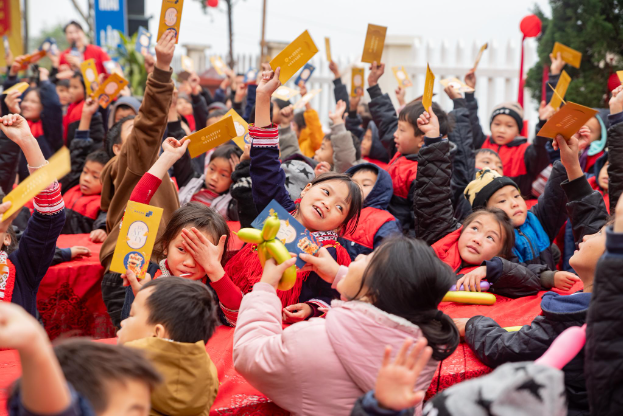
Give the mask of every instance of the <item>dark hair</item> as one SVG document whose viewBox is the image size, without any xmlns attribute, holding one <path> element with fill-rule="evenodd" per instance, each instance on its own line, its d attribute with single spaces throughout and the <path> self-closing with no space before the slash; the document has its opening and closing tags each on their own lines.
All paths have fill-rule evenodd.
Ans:
<svg viewBox="0 0 624 416">
<path fill-rule="evenodd" d="M 227 115 L 228 110 L 219 109 L 215 109 L 209 113 L 207 119 L 213 118 L 216 117 L 223 117 L 226 113 Z"/>
<path fill-rule="evenodd" d="M 161 376 L 140 350 L 121 346 L 95 342 L 91 340 L 78 338 L 64 339 L 54 346 L 54 352 L 66 379 L 80 395 L 84 396 L 90 403 L 97 414 L 104 412 L 107 408 L 111 399 L 111 393 L 108 388 L 109 384 L 115 382 L 123 384 L 127 381 L 134 380 L 147 384 L 152 392 L 162 380 Z"/>
<path fill-rule="evenodd" d="M 327 181 L 336 180 L 345 183 L 348 188 L 348 193 L 345 198 L 346 202 L 350 205 L 347 215 L 344 221 L 341 225 L 340 232 L 344 235 L 353 233 L 357 228 L 360 216 L 360 212 L 362 208 L 362 191 L 358 184 L 353 181 L 349 174 L 329 172 L 320 175 L 310 182 L 313 187 Z M 297 204 L 297 209 L 300 207 Z"/>
<path fill-rule="evenodd" d="M 502 209 L 492 207 L 490 208 L 485 208 L 477 210 L 470 214 L 463 222 L 462 234 L 469 224 L 477 218 L 484 215 L 488 215 L 494 218 L 498 224 L 499 224 L 505 235 L 503 238 L 504 243 L 502 248 L 498 255 L 498 256 L 509 260 L 512 256 L 512 250 L 515 244 L 515 229 L 508 215 Z"/>
<path fill-rule="evenodd" d="M 482 148 L 477 150 L 476 150 L 474 154 L 476 156 L 480 154 L 487 154 L 496 157 L 502 164 L 502 160 L 499 154 L 495 151 L 491 149 L 487 148 Z"/>
<path fill-rule="evenodd" d="M 103 167 L 107 164 L 110 159 L 109 155 L 104 151 L 102 150 L 98 150 L 96 151 L 91 153 L 87 155 L 85 162 L 95 162 L 101 164 Z"/>
<path fill-rule="evenodd" d="M 275 103 L 278 107 L 280 111 L 289 105 L 291 105 L 291 103 L 289 100 L 285 100 L 277 98 L 273 98 L 271 101 Z"/>
<path fill-rule="evenodd" d="M 459 333 L 451 318 L 437 309 L 448 289 L 456 282 L 456 276 L 452 269 L 440 260 L 425 242 L 400 236 L 387 239 L 373 252 L 372 257 L 363 274 L 361 287 L 356 297 L 361 293 L 365 285 L 369 290 L 364 295 L 370 299 L 371 304 L 383 311 L 403 318 L 418 326 L 433 350 L 433 359 L 440 361 L 450 356 L 459 344 Z"/>
<path fill-rule="evenodd" d="M 358 168 L 353 171 L 353 172 L 349 175 L 353 177 L 356 173 L 363 172 L 368 172 L 373 173 L 378 176 L 379 175 L 379 171 L 373 167 L 368 164 L 365 164 L 361 165 L 356 165 Z"/>
<path fill-rule="evenodd" d="M 107 134 L 106 139 L 106 151 L 111 159 L 115 155 L 113 150 L 113 146 L 117 144 L 121 144 L 121 132 L 123 124 L 128 121 L 134 119 L 137 115 L 129 115 L 121 119 L 110 128 Z"/>
<path fill-rule="evenodd" d="M 407 104 L 399 114 L 399 120 L 409 122 L 413 127 L 416 136 L 420 136 L 425 134 L 418 128 L 417 122 L 418 118 L 422 115 L 425 110 L 421 100 Z M 435 101 L 432 105 L 433 112 L 438 118 L 440 129 L 440 135 L 445 136 L 451 132 L 454 126 L 452 121 L 447 114 Z"/>
<path fill-rule="evenodd" d="M 63 29 L 64 33 L 66 33 L 68 28 L 73 25 L 74 26 L 81 31 L 84 32 L 84 30 L 81 25 L 77 22 L 73 20 L 71 21 L 65 25 Z"/>
<path fill-rule="evenodd" d="M 154 253 L 159 260 L 166 258 L 165 252 L 171 241 L 175 239 L 184 227 L 194 227 L 201 231 L 207 231 L 210 235 L 216 244 L 223 235 L 226 235 L 225 246 L 225 251 L 222 257 L 221 264 L 225 265 L 229 256 L 228 250 L 230 238 L 230 230 L 224 218 L 212 208 L 198 202 L 191 202 L 179 208 L 174 212 L 163 234 L 156 242 L 154 246 Z"/>
<path fill-rule="evenodd" d="M 69 88 L 69 80 L 67 79 L 60 79 L 62 80 L 57 80 L 56 85 L 58 87 L 62 87 Z"/>
<path fill-rule="evenodd" d="M 218 158 L 229 160 L 232 155 L 236 155 L 240 157 L 244 153 L 237 145 L 227 144 L 223 144 L 225 145 L 218 146 L 211 155 L 210 160 L 211 161 Z"/>
<path fill-rule="evenodd" d="M 301 130 L 307 127 L 304 116 L 304 113 L 305 112 L 301 111 L 294 114 L 293 122 L 297 125 L 298 129 Z"/>
<path fill-rule="evenodd" d="M 356 161 L 360 159 L 361 159 L 361 141 L 356 135 L 351 132 L 350 131 L 353 144 L 356 153 L 355 158 Z"/>
<path fill-rule="evenodd" d="M 174 342 L 195 343 L 199 341 L 207 342 L 213 334 L 218 322 L 217 313 L 217 303 L 210 289 L 204 284 L 198 281 L 173 276 L 150 280 L 140 290 L 155 288 L 146 300 L 146 305 L 149 310 L 148 324 L 162 324 L 169 336 Z"/>
<path fill-rule="evenodd" d="M 6 232 L 9 236 L 11 240 L 10 244 L 7 246 L 4 245 L 4 241 L 0 241 L 0 250 L 4 250 L 8 255 L 12 253 L 18 246 L 17 235 L 12 225 L 9 225 Z M 0 187 L 0 201 L 2 201 L 6 195 Z"/>
<path fill-rule="evenodd" d="M 188 81 L 191 75 L 191 73 L 185 70 L 181 71 L 182 72 L 177 73 L 177 81 L 179 82 L 183 82 Z"/>
<path fill-rule="evenodd" d="M 256 108 L 255 103 L 251 110 L 249 116 L 249 121 L 248 119 L 249 124 L 254 123 L 255 125 L 255 118 Z M 270 103 L 270 118 L 272 122 L 273 118 L 274 105 L 272 100 Z M 258 126 L 261 127 L 266 127 L 264 126 Z"/>
<path fill-rule="evenodd" d="M 87 97 L 85 84 L 84 79 L 81 72 L 79 70 L 75 70 L 71 78 L 72 79 L 79 79 L 83 89 L 84 97 L 85 98 Z"/>
</svg>

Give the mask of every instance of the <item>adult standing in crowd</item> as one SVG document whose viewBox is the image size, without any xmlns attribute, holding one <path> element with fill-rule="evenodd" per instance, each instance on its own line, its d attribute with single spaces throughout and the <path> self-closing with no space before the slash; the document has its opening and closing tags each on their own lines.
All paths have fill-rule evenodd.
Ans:
<svg viewBox="0 0 624 416">
<path fill-rule="evenodd" d="M 64 32 L 67 40 L 70 46 L 67 50 L 63 51 L 60 57 L 60 65 L 67 65 L 76 70 L 79 69 L 81 63 L 85 60 L 94 59 L 97 70 L 100 74 L 106 72 L 102 62 L 112 60 L 103 49 L 96 45 L 90 44 L 82 27 L 77 21 L 70 21 L 64 28 Z"/>
</svg>

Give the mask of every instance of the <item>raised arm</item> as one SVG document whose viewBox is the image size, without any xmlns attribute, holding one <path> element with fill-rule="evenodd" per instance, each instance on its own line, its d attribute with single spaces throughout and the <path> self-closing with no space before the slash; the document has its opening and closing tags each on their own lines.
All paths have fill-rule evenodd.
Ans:
<svg viewBox="0 0 624 416">
<path fill-rule="evenodd" d="M 478 114 L 478 103 L 475 96 L 475 91 L 465 93 L 465 97 L 470 114 L 470 119 L 473 137 L 473 149 L 480 149 L 487 137 L 482 130 Z M 464 77 L 464 82 L 470 87 L 474 89 L 476 88 L 476 76 L 474 70 L 470 70 Z"/>
<path fill-rule="evenodd" d="M 398 127 L 398 117 L 396 111 L 388 94 L 383 94 L 378 84 L 378 79 L 384 74 L 385 64 L 378 65 L 376 62 L 371 65 L 371 71 L 368 78 L 368 84 L 369 86 L 367 90 L 371 98 L 369 105 L 372 118 L 378 128 L 380 141 L 388 151 L 389 157 L 392 158 L 396 152 L 396 146 L 394 142 L 394 134 Z"/>
<path fill-rule="evenodd" d="M 40 80 L 39 87 L 42 111 L 40 116 L 45 137 L 51 148 L 55 152 L 63 146 L 63 141 L 62 122 L 63 114 L 62 107 L 56 89 L 55 85 L 48 80 L 49 74 L 48 70 L 44 68 L 39 68 L 40 76 Z"/>
<path fill-rule="evenodd" d="M 346 103 L 341 100 L 337 104 L 334 112 L 330 112 L 330 118 L 333 122 L 331 129 L 330 139 L 332 144 L 333 152 L 333 160 L 334 170 L 339 173 L 343 173 L 356 163 L 356 150 L 354 146 L 352 137 L 350 132 L 346 130 L 343 118 L 344 111 L 346 110 Z"/>
<path fill-rule="evenodd" d="M 609 118 L 610 126 L 608 132 L 608 159 L 609 165 L 607 169 L 609 178 L 609 201 L 610 203 L 609 212 L 614 214 L 616 204 L 619 199 L 623 189 L 623 135 L 622 124 L 623 118 L 622 114 L 623 106 L 623 88 L 620 86 L 612 92 L 612 97 L 609 102 L 610 108 L 610 113 Z"/>
</svg>

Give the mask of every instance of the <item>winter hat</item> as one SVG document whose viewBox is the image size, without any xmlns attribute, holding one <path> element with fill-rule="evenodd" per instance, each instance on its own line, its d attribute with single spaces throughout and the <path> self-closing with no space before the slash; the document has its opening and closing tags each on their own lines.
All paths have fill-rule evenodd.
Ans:
<svg viewBox="0 0 624 416">
<path fill-rule="evenodd" d="M 523 128 L 523 123 L 524 111 L 522 107 L 518 103 L 514 102 L 508 102 L 497 105 L 494 109 L 491 118 L 490 125 L 492 124 L 495 117 L 501 114 L 511 116 L 516 122 L 518 127 L 518 131 L 521 132 Z"/>
<path fill-rule="evenodd" d="M 465 198 L 470 202 L 473 209 L 483 208 L 486 206 L 489 199 L 494 193 L 505 186 L 511 185 L 517 188 L 517 185 L 510 177 L 502 176 L 496 172 L 489 169 L 484 169 L 476 173 L 476 179 L 469 183 L 466 187 L 464 193 Z"/>
<path fill-rule="evenodd" d="M 208 105 L 208 111 L 209 113 L 215 110 L 225 110 L 226 112 L 228 111 L 228 107 L 223 103 L 218 101 L 215 101 Z"/>
<path fill-rule="evenodd" d="M 285 100 L 276 98 L 273 98 L 272 101 L 277 104 L 278 108 L 281 110 L 290 105 L 291 105 L 291 102 L 289 100 Z"/>
<path fill-rule="evenodd" d="M 599 123 L 601 131 L 600 138 L 596 140 L 591 143 L 588 149 L 588 156 L 593 156 L 601 152 L 606 147 L 607 141 L 607 130 L 606 126 L 608 122 L 609 109 L 594 109 L 599 111 L 595 116 Z"/>
<path fill-rule="evenodd" d="M 423 416 L 484 416 L 491 415 L 538 416 L 545 415 L 563 416 L 567 414 L 567 408 L 564 381 L 564 373 L 560 370 L 549 366 L 536 364 L 531 362 L 506 363 L 499 367 L 490 374 L 459 383 L 438 394 L 425 404 L 423 411 Z"/>
<path fill-rule="evenodd" d="M 283 163 L 281 166 L 286 176 L 284 185 L 292 200 L 299 199 L 301 192 L 305 187 L 309 183 L 315 178 L 314 169 L 307 163 L 303 161 L 291 159 Z"/>
</svg>

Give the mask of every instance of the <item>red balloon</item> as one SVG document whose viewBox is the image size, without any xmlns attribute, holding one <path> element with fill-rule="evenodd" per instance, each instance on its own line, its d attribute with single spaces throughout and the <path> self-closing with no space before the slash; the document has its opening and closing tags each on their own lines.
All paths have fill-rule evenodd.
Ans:
<svg viewBox="0 0 624 416">
<path fill-rule="evenodd" d="M 207 6 L 209 7 L 216 8 L 218 6 L 219 0 L 207 0 L 206 3 Z"/>
<path fill-rule="evenodd" d="M 520 29 L 524 36 L 528 38 L 538 36 L 541 31 L 542 26 L 542 22 L 537 16 L 532 14 L 527 16 L 523 18 L 520 24 Z"/>
</svg>

